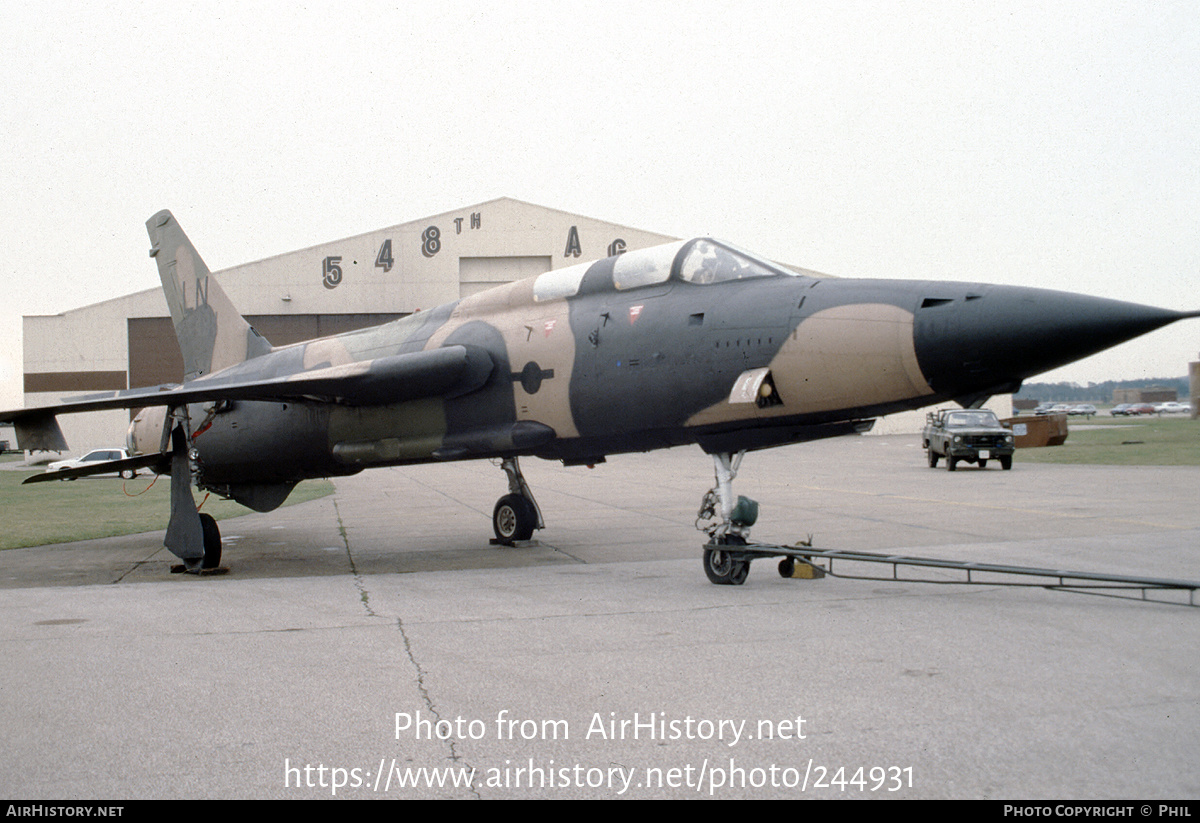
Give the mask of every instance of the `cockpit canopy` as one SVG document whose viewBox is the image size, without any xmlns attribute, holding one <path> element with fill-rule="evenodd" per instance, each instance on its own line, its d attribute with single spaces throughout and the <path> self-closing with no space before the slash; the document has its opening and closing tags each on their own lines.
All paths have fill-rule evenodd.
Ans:
<svg viewBox="0 0 1200 823">
<path fill-rule="evenodd" d="M 698 238 L 624 253 L 615 259 L 612 270 L 613 283 L 616 290 L 628 290 L 667 282 L 672 279 L 697 285 L 705 285 L 758 277 L 799 275 L 725 243 L 706 238 Z M 578 292 L 584 276 L 595 263 L 586 263 L 545 273 L 538 277 L 534 286 L 534 300 L 539 302 L 572 296 Z"/>
</svg>

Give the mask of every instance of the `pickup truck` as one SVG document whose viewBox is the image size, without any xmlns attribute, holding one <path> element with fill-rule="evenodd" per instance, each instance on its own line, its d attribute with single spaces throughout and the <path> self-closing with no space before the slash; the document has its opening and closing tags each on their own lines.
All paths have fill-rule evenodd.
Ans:
<svg viewBox="0 0 1200 823">
<path fill-rule="evenodd" d="M 931 468 L 936 468 L 940 458 L 945 457 L 948 471 L 955 471 L 958 462 L 977 463 L 981 469 L 986 467 L 988 460 L 996 459 L 1005 471 L 1011 469 L 1015 446 L 1013 433 L 1001 424 L 997 417 L 991 410 L 945 410 L 928 413 L 926 425 L 923 431 L 923 448 L 927 450 L 928 464 Z"/>
</svg>

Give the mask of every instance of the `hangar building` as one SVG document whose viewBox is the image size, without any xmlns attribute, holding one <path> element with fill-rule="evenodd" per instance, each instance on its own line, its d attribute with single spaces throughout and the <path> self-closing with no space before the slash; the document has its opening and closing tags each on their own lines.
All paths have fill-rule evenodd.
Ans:
<svg viewBox="0 0 1200 823">
<path fill-rule="evenodd" d="M 459 299 L 478 291 L 557 268 L 680 239 L 507 198 L 498 199 L 226 269 L 216 273 L 235 306 L 273 345 L 283 345 L 375 325 Z M 24 387 L 26 407 L 55 404 L 68 395 L 180 382 L 184 367 L 162 291 L 155 288 L 55 315 L 24 317 Z M 124 410 L 63 416 L 58 418 L 72 453 L 122 444 L 130 417 Z M 876 431 L 919 431 L 923 413 L 909 413 L 876 425 Z"/>
</svg>

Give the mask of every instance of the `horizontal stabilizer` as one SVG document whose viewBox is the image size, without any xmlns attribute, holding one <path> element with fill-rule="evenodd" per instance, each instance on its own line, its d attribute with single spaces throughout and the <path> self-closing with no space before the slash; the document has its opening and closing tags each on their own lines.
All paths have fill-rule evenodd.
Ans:
<svg viewBox="0 0 1200 823">
<path fill-rule="evenodd" d="M 67 444 L 53 411 L 35 411 L 25 415 L 1 418 L 1 422 L 13 422 L 19 447 L 22 451 L 52 451 L 61 452 L 67 450 Z"/>
<path fill-rule="evenodd" d="M 166 473 L 170 463 L 170 456 L 163 454 L 139 455 L 138 456 L 114 461 L 90 462 L 85 466 L 41 473 L 32 475 L 22 482 L 24 484 L 74 479 L 76 478 L 101 474 L 111 474 L 148 468 L 152 469 L 156 474 Z"/>
</svg>

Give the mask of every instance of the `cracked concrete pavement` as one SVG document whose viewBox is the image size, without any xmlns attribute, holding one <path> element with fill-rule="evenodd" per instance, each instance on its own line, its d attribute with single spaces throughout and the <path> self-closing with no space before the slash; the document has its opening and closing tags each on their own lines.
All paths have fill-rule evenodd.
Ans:
<svg viewBox="0 0 1200 823">
<path fill-rule="evenodd" d="M 1198 797 L 1200 610 L 1043 591 L 835 579 L 781 580 L 772 561 L 757 561 L 744 587 L 712 587 L 699 566 L 701 535 L 691 527 L 712 466 L 697 449 L 618 457 L 592 470 L 526 460 L 525 469 L 548 521 L 535 547 L 489 547 L 491 506 L 504 489 L 503 472 L 485 462 L 380 470 L 338 481 L 332 497 L 221 523 L 230 575 L 200 579 L 171 575 L 159 534 L 0 552 L 0 723 L 7 732 L 0 787 L 11 798 L 599 797 Z M 812 532 L 821 546 L 1196 579 L 1200 514 L 1193 503 L 1200 470 L 1021 465 L 1012 470 L 930 471 L 910 439 L 871 436 L 748 455 L 735 488 L 763 504 L 755 538 L 789 543 Z"/>
</svg>

